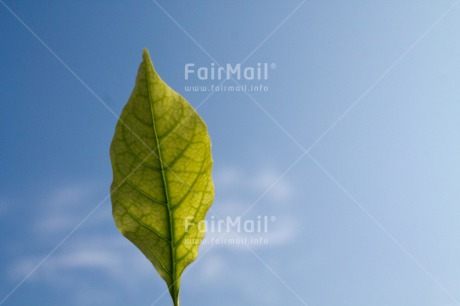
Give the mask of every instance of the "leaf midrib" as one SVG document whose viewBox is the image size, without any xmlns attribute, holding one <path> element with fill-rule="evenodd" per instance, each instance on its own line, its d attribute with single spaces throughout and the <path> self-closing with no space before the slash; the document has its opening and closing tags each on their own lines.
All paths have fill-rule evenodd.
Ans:
<svg viewBox="0 0 460 306">
<path fill-rule="evenodd" d="M 162 156 L 161 148 L 157 131 L 153 105 L 153 101 L 151 91 L 150 79 L 151 67 L 150 58 L 145 62 L 146 68 L 145 66 L 149 104 L 151 112 L 152 122 L 158 154 L 158 157 L 160 161 L 160 165 L 164 190 L 164 193 L 166 200 L 168 212 L 168 217 L 170 229 L 170 241 L 171 263 L 172 285 L 173 299 L 176 299 L 178 295 L 177 285 L 176 265 L 175 261 L 176 255 L 175 241 L 175 237 L 174 228 L 175 230 L 173 212 L 171 208 L 169 189 L 168 183 L 166 179 L 166 173 Z"/>
</svg>

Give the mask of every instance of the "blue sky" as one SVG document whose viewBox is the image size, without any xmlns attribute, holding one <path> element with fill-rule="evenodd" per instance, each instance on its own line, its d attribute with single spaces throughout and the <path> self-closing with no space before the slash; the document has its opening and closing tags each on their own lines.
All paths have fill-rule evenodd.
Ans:
<svg viewBox="0 0 460 306">
<path fill-rule="evenodd" d="M 213 144 L 216 197 L 211 216 L 236 217 L 249 210 L 244 218 L 276 217 L 263 237 L 270 242 L 266 245 L 237 246 L 208 244 L 202 246 L 199 259 L 183 275 L 181 294 L 183 305 L 306 305 L 445 306 L 460 305 L 460 222 L 460 119 L 460 40 L 460 1 L 249 1 L 0 1 L 0 261 L 0 305 L 146 305 L 171 305 L 166 286 L 142 254 L 118 233 L 112 220 L 109 191 L 112 176 L 108 151 L 117 119 L 132 90 L 143 47 L 147 47 L 158 72 L 167 83 L 186 98 L 207 122 Z M 184 89 L 191 85 L 218 85 L 217 81 L 184 80 L 184 68 L 187 63 L 209 67 L 214 60 L 223 65 L 269 63 L 269 79 L 260 81 L 241 80 L 242 84 L 267 86 L 268 92 L 189 92 Z M 235 85 L 231 79 L 223 85 Z"/>
</svg>

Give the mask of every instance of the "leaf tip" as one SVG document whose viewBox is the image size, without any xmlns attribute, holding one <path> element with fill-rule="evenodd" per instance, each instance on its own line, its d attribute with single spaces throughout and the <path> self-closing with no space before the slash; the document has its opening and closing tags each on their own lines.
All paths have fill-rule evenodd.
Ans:
<svg viewBox="0 0 460 306">
<path fill-rule="evenodd" d="M 153 63 L 150 57 L 150 56 L 149 52 L 147 48 L 144 48 L 143 51 L 142 56 L 143 54 L 143 64 L 146 65 L 148 66 L 146 67 L 152 67 L 149 69 L 153 70 L 153 71 L 155 75 L 155 71 Z"/>
<path fill-rule="evenodd" d="M 142 56 L 143 54 L 143 59 L 145 60 L 149 60 L 150 62 L 150 57 L 149 52 L 147 48 L 144 48 L 143 51 Z"/>
</svg>

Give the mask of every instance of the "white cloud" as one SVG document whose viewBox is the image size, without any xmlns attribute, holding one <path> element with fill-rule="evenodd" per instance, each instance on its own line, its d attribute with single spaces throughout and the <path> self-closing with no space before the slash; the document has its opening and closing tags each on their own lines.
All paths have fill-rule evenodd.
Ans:
<svg viewBox="0 0 460 306">
<path fill-rule="evenodd" d="M 209 225 L 214 215 L 216 219 L 226 219 L 230 217 L 234 220 L 247 210 L 254 202 L 258 198 L 269 189 L 265 196 L 256 204 L 251 212 L 255 212 L 262 217 L 266 216 L 270 219 L 268 233 L 245 233 L 243 230 L 236 234 L 217 233 L 210 231 L 208 225 L 208 232 L 206 238 L 206 243 L 212 243 L 219 239 L 224 243 L 215 246 L 237 249 L 246 249 L 244 245 L 232 244 L 236 238 L 239 242 L 248 244 L 253 248 L 266 248 L 286 244 L 297 238 L 300 228 L 297 223 L 296 218 L 287 211 L 282 210 L 281 215 L 277 203 L 284 203 L 294 195 L 294 188 L 286 177 L 280 178 L 281 174 L 271 168 L 267 167 L 255 172 L 244 172 L 234 167 L 227 167 L 217 173 L 216 178 L 216 185 L 218 189 L 221 183 L 224 185 L 224 190 L 219 193 L 207 219 Z M 242 216 L 242 223 L 247 219 L 258 217 L 251 214 Z M 259 243 L 261 239 L 268 244 Z M 270 220 L 275 217 L 276 222 Z"/>
<path fill-rule="evenodd" d="M 64 282 L 72 283 L 86 268 L 94 274 L 106 276 L 113 281 L 123 283 L 124 286 L 132 287 L 138 282 L 135 280 L 145 279 L 152 276 L 154 269 L 148 261 L 133 245 L 120 235 L 112 237 L 101 236 L 89 238 L 87 236 L 75 241 L 70 241 L 54 254 L 47 259 L 40 268 L 36 270 L 30 279 L 32 281 L 44 281 L 55 284 L 61 284 Z M 42 254 L 39 256 L 24 256 L 19 258 L 12 264 L 9 272 L 10 278 L 14 281 L 20 280 L 29 274 L 42 259 L 46 255 Z M 63 276 L 71 276 L 67 279 Z M 129 266 L 125 265 L 129 262 Z"/>
<path fill-rule="evenodd" d="M 215 176 L 215 185 L 225 193 L 229 192 L 234 197 L 248 192 L 254 195 L 253 201 L 261 195 L 266 192 L 265 199 L 268 201 L 284 202 L 293 196 L 294 190 L 292 185 L 286 176 L 282 177 L 282 173 L 273 169 L 274 168 L 267 167 L 254 172 L 243 171 L 235 167 L 225 166 L 222 170 L 218 171 Z M 227 196 L 225 200 L 228 200 Z"/>
<path fill-rule="evenodd" d="M 40 284 L 63 292 L 67 295 L 74 305 L 119 305 L 119 296 L 116 292 L 121 291 L 125 295 L 137 295 L 149 288 L 162 292 L 166 287 L 164 283 L 150 262 L 126 239 L 120 235 L 108 235 L 92 236 L 85 234 L 76 239 L 71 238 L 55 253 L 48 258 L 26 281 L 34 286 Z M 43 253 L 39 255 L 20 256 L 10 265 L 8 273 L 12 284 L 16 284 L 29 274 L 46 255 Z"/>
<path fill-rule="evenodd" d="M 251 204 L 250 200 L 243 198 L 241 199 L 236 196 L 232 195 L 228 196 L 219 197 L 215 202 L 211 209 L 209 215 L 223 218 L 227 216 L 237 216 L 243 212 Z"/>
<path fill-rule="evenodd" d="M 211 290 L 216 287 L 221 288 L 231 288 L 231 292 L 239 291 L 238 296 L 244 297 L 245 301 L 252 300 L 257 304 L 264 303 L 271 304 L 279 302 L 281 297 L 280 291 L 283 288 L 275 276 L 268 272 L 262 263 L 258 264 L 258 259 L 250 252 L 229 255 L 229 252 L 220 252 L 218 248 L 214 248 L 205 254 L 203 260 L 197 262 L 193 269 L 186 270 L 183 280 L 188 283 L 192 290 L 200 291 L 204 288 Z M 260 288 L 265 288 L 261 292 Z"/>
<path fill-rule="evenodd" d="M 88 299 L 77 300 L 78 290 L 84 290 L 86 295 L 91 294 L 92 304 L 98 299 L 103 300 L 109 298 L 102 294 L 98 297 L 96 288 L 88 288 L 81 285 L 82 280 L 92 274 L 107 278 L 109 284 L 117 284 L 134 291 L 139 289 L 141 283 L 150 283 L 154 280 L 158 282 L 158 286 L 164 286 L 163 282 L 154 270 L 150 262 L 129 242 L 119 234 L 106 236 L 90 236 L 86 231 L 77 236 L 73 236 L 32 275 L 30 281 L 47 282 L 55 286 L 62 286 L 66 288 L 77 288 L 74 293 L 77 303 L 84 306 Z M 69 231 L 80 222 L 87 208 L 92 208 L 100 201 L 97 190 L 93 185 L 75 184 L 57 188 L 37 204 L 37 215 L 30 227 L 37 235 L 38 242 L 42 242 L 56 232 L 61 236 Z M 221 211 L 236 216 L 242 212 L 267 188 L 279 177 L 277 172 L 267 168 L 255 173 L 245 172 L 232 167 L 228 167 L 215 175 L 216 187 L 225 189 L 219 202 Z M 281 245 L 297 237 L 298 231 L 293 220 L 283 216 L 277 216 L 277 221 L 264 236 L 269 241 L 268 245 L 249 245 L 254 249 Z M 9 275 L 14 281 L 20 281 L 41 261 L 46 254 L 30 255 L 17 256 L 10 266 Z M 229 273 L 226 263 L 227 255 L 215 256 L 211 254 L 205 259 L 206 267 L 200 270 L 200 277 L 210 282 L 214 281 Z M 293 189 L 288 180 L 283 178 L 267 196 L 267 202 L 283 201 L 293 193 Z M 264 214 L 269 215 L 275 205 L 263 205 Z M 248 249 L 224 244 L 221 248 L 229 248 L 243 250 Z M 244 238 L 254 238 L 254 235 L 241 233 Z M 104 211 L 104 218 L 111 218 L 110 213 Z M 238 279 L 241 275 L 230 276 Z M 0 201 L 0 214 L 2 205 Z"/>
<path fill-rule="evenodd" d="M 108 272 L 115 272 L 117 267 L 119 266 L 119 258 L 118 258 L 104 249 L 81 249 L 76 252 L 69 253 L 60 255 L 55 257 L 53 266 L 57 269 L 67 269 L 92 268 L 100 269 L 105 270 Z"/>
<path fill-rule="evenodd" d="M 230 167 L 226 166 L 216 174 L 213 178 L 216 184 L 217 185 L 222 187 L 231 186 L 238 182 L 241 176 L 241 171 L 234 167 Z"/>
<path fill-rule="evenodd" d="M 203 264 L 205 267 L 201 269 L 200 268 L 199 278 L 204 281 L 209 282 L 217 281 L 217 280 L 221 279 L 224 274 L 225 268 L 225 260 L 220 255 L 210 253 L 212 254 L 207 255 Z"/>
<path fill-rule="evenodd" d="M 61 211 L 54 211 L 47 214 L 42 217 L 38 218 L 37 222 L 35 226 L 38 231 L 45 233 L 63 231 L 61 230 L 69 229 L 77 224 L 77 216 L 70 214 L 65 213 L 67 212 Z"/>
<path fill-rule="evenodd" d="M 60 233 L 66 230 L 70 230 L 80 222 L 84 216 L 82 213 L 82 207 L 88 207 L 89 202 L 95 206 L 99 200 L 95 196 L 98 190 L 96 188 L 99 184 L 74 184 L 57 188 L 50 193 L 44 200 L 40 202 L 36 220 L 35 218 L 34 230 L 46 235 L 52 233 Z"/>
<path fill-rule="evenodd" d="M 57 285 L 69 284 L 77 281 L 82 271 L 98 271 L 94 274 L 101 276 L 106 276 L 115 282 L 121 282 L 126 287 L 136 286 L 135 280 L 147 275 L 151 278 L 155 270 L 145 257 L 127 240 L 118 233 L 111 236 L 102 235 L 90 236 L 86 222 L 86 231 L 72 236 L 33 273 L 29 280 L 45 281 Z M 57 242 L 74 228 L 86 215 L 93 208 L 102 200 L 101 193 L 98 189 L 101 185 L 92 183 L 93 184 L 72 184 L 56 188 L 41 200 L 37 201 L 35 217 L 30 224 L 30 229 L 35 237 L 37 244 L 49 245 L 49 249 L 55 246 L 49 244 L 49 240 Z M 46 255 L 44 252 L 40 254 L 17 255 L 11 264 L 8 274 L 12 281 L 19 281 L 29 274 Z M 99 214 L 97 219 L 93 216 L 97 223 L 104 222 L 111 217 L 108 206 L 100 209 L 103 215 Z M 128 268 L 125 263 L 131 264 Z"/>
<path fill-rule="evenodd" d="M 267 239 L 269 240 L 269 246 L 278 246 L 287 244 L 298 238 L 301 229 L 298 223 L 297 219 L 290 216 L 283 216 L 277 218 L 275 223 L 270 231 L 269 231 Z"/>
<path fill-rule="evenodd" d="M 94 190 L 87 185 L 77 184 L 72 185 L 64 186 L 55 190 L 51 193 L 46 201 L 46 205 L 50 207 L 56 207 L 76 205 L 83 201 L 86 196 Z"/>
<path fill-rule="evenodd" d="M 285 176 L 281 178 L 282 174 L 277 172 L 272 169 L 267 168 L 262 170 L 255 176 L 251 178 L 251 183 L 257 191 L 258 191 L 262 194 L 268 190 L 266 197 L 272 198 L 278 202 L 282 202 L 287 200 L 291 197 L 293 193 L 293 189 L 290 183 Z"/>
</svg>

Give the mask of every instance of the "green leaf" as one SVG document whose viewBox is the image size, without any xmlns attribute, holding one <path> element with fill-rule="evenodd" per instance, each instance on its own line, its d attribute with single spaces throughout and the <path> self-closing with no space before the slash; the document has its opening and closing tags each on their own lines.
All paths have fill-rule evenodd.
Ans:
<svg viewBox="0 0 460 306">
<path fill-rule="evenodd" d="M 128 102 L 124 108 L 117 124 L 110 150 L 113 172 L 113 182 L 111 186 L 111 195 L 114 220 L 121 233 L 141 250 L 166 282 L 175 306 L 179 305 L 180 278 L 185 268 L 197 258 L 199 245 L 205 234 L 203 228 L 199 228 L 199 222 L 203 220 L 214 199 L 214 187 L 211 176 L 212 167 L 211 144 L 206 125 L 194 109 L 184 98 L 169 87 L 157 74 L 150 59 L 148 51 L 144 49 L 142 62 L 139 68 L 134 89 Z"/>
</svg>

